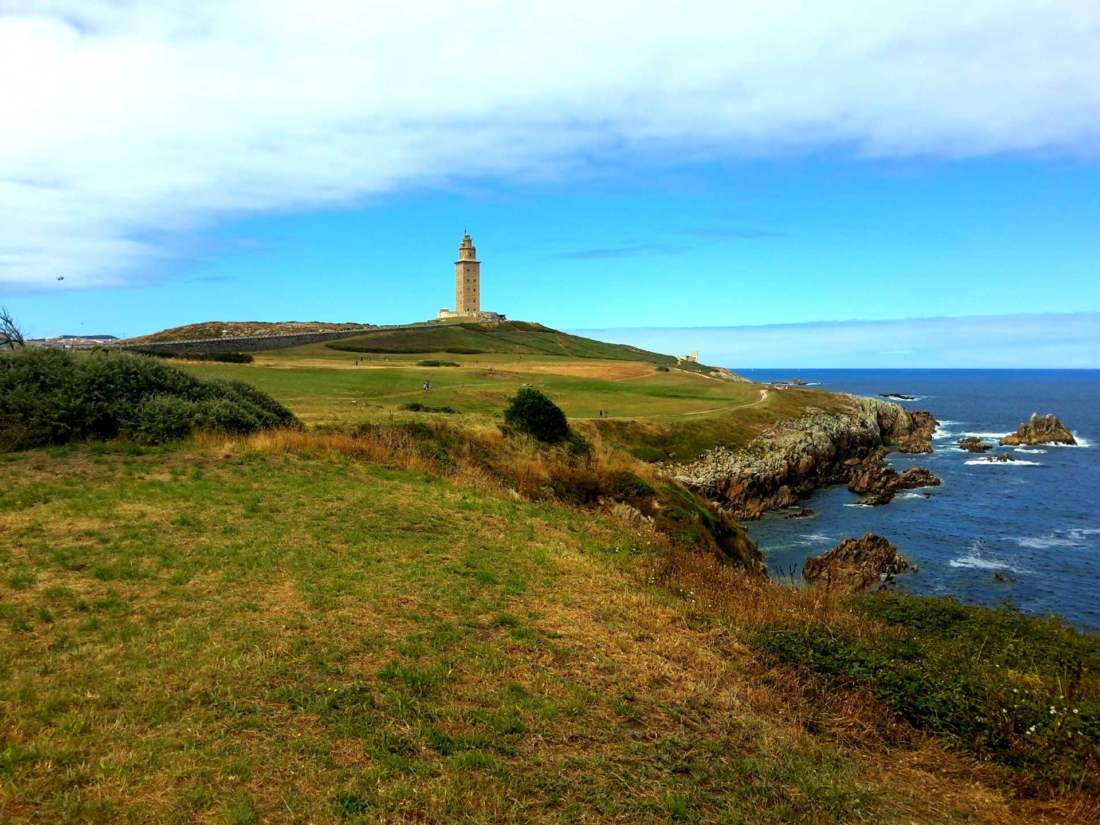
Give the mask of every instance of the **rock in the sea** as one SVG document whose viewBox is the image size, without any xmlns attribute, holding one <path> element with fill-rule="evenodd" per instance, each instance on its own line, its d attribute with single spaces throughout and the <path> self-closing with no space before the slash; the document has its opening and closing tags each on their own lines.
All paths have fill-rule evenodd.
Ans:
<svg viewBox="0 0 1100 825">
<path fill-rule="evenodd" d="M 879 393 L 880 397 L 886 398 L 890 400 L 895 400 L 912 401 L 917 399 L 916 396 L 900 393 Z"/>
<path fill-rule="evenodd" d="M 897 489 L 913 489 L 932 486 L 937 486 L 941 484 L 941 480 L 927 469 L 922 467 L 909 467 L 898 476 Z"/>
<path fill-rule="evenodd" d="M 967 436 L 958 440 L 958 446 L 964 450 L 974 453 L 979 453 L 987 451 L 993 446 L 979 437 L 973 436 Z"/>
<path fill-rule="evenodd" d="M 1033 413 L 1027 422 L 1020 424 L 1016 432 L 1005 436 L 1000 439 L 1000 443 L 1007 446 L 1048 444 L 1064 444 L 1073 445 L 1077 443 L 1073 435 L 1056 416 L 1049 414 L 1042 416 Z"/>
<path fill-rule="evenodd" d="M 877 506 L 890 502 L 898 490 L 940 485 L 940 480 L 925 468 L 917 467 L 908 468 L 900 474 L 886 463 L 884 449 L 881 448 L 873 452 L 860 462 L 852 463 L 847 487 L 851 492 L 863 495 L 860 503 Z"/>
<path fill-rule="evenodd" d="M 812 584 L 825 584 L 831 588 L 845 592 L 857 592 L 888 581 L 895 575 L 911 567 L 895 546 L 883 537 L 868 532 L 861 539 L 846 538 L 834 548 L 820 555 L 808 558 L 803 567 L 803 577 Z"/>
<path fill-rule="evenodd" d="M 784 514 L 784 519 L 790 520 L 793 519 L 806 519 L 815 517 L 816 513 L 811 509 L 806 507 L 802 507 L 798 509 Z"/>
</svg>

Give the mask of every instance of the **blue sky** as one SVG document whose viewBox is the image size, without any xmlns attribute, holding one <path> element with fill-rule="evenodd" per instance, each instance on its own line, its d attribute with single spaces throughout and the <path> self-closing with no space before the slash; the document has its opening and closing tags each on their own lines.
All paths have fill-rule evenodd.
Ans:
<svg viewBox="0 0 1100 825">
<path fill-rule="evenodd" d="M 1100 298 L 1100 11 L 1094 2 L 1064 2 L 1059 15 L 1040 14 L 1027 1 L 977 2 L 966 13 L 945 2 L 774 4 L 775 9 L 730 10 L 718 2 L 615 4 L 550 15 L 540 3 L 415 3 L 364 22 L 353 3 L 306 15 L 308 3 L 286 2 L 14 2 L 0 12 L 0 53 L 17 92 L 0 121 L 0 298 L 32 333 L 136 333 L 208 319 L 411 321 L 452 304 L 454 250 L 465 228 L 473 234 L 482 261 L 484 307 L 556 327 L 692 345 L 722 362 L 732 339 L 710 329 L 653 339 L 656 328 L 768 327 L 738 338 L 737 352 L 766 341 L 758 365 L 871 366 L 886 351 L 889 366 L 1100 366 L 1095 320 Z M 960 344 L 875 348 L 862 338 L 916 329 Z M 578 47 L 568 66 L 540 54 L 565 36 Z M 957 317 L 950 327 L 840 323 Z M 450 37 L 460 17 L 469 33 L 460 43 Z M 1044 321 L 980 320 L 1025 314 Z"/>
</svg>

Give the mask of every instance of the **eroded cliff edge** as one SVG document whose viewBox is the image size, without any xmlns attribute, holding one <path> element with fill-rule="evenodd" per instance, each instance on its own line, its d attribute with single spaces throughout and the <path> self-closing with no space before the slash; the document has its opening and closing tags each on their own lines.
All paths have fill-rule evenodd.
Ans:
<svg viewBox="0 0 1100 825">
<path fill-rule="evenodd" d="M 883 447 L 909 453 L 931 453 L 931 441 L 937 422 L 929 412 L 907 410 L 894 403 L 871 398 L 844 396 L 848 403 L 840 410 L 813 410 L 798 419 L 781 423 L 740 449 L 715 446 L 691 462 L 667 465 L 664 470 L 683 484 L 727 508 L 736 518 L 755 519 L 766 511 L 794 504 L 799 497 L 827 484 L 848 483 L 856 473 L 867 471 L 866 462 L 882 462 Z"/>
</svg>

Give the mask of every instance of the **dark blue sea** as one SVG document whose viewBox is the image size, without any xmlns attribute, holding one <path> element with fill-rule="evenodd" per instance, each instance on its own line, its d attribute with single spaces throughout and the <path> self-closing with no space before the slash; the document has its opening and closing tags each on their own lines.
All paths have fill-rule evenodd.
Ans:
<svg viewBox="0 0 1100 825">
<path fill-rule="evenodd" d="M 806 557 L 831 548 L 843 538 L 873 531 L 890 539 L 910 561 L 919 564 L 919 573 L 899 577 L 899 588 L 917 593 L 952 595 L 971 603 L 994 605 L 1008 601 L 1027 613 L 1056 613 L 1078 627 L 1100 631 L 1100 433 L 1100 371 L 1088 370 L 735 370 L 761 383 L 798 377 L 827 389 L 872 396 L 890 392 L 916 396 L 917 400 L 897 402 L 911 409 L 929 409 L 940 422 L 931 455 L 911 456 L 892 454 L 889 460 L 899 471 L 914 464 L 929 467 L 943 482 L 942 486 L 901 493 L 892 503 L 879 507 L 856 506 L 857 497 L 841 485 L 816 492 L 804 502 L 818 514 L 812 519 L 786 520 L 774 514 L 746 525 L 764 553 L 773 576 L 785 577 L 800 569 Z M 995 452 L 1007 451 L 1017 462 L 1003 464 L 976 463 L 981 457 L 958 449 L 956 439 L 969 434 L 993 438 L 1015 430 L 1032 412 L 1056 414 L 1078 439 L 1079 447 L 996 448 Z M 1007 581 L 996 580 L 998 570 Z"/>
</svg>

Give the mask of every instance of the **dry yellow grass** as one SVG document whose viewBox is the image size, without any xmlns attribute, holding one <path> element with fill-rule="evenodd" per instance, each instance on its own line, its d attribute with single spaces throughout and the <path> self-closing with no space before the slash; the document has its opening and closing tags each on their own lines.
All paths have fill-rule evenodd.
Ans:
<svg viewBox="0 0 1100 825">
<path fill-rule="evenodd" d="M 847 691 L 825 696 L 792 672 L 764 666 L 742 642 L 740 626 L 791 614 L 811 620 L 835 609 L 815 596 L 745 578 L 702 556 L 662 548 L 658 567 L 651 535 L 633 533 L 599 513 L 519 500 L 461 466 L 444 480 L 423 470 L 408 444 L 389 433 L 376 439 L 286 432 L 245 440 L 204 437 L 196 447 L 145 455 L 77 450 L 50 458 L 38 452 L 11 458 L 13 485 L 0 512 L 0 555 L 18 584 L 3 584 L 0 672 L 0 816 L 7 822 L 664 822 L 1086 822 L 1091 811 L 1063 799 L 1052 807 L 1014 800 L 1002 777 L 895 722 L 867 697 Z M 546 466 L 533 463 L 519 474 L 539 477 Z"/>
</svg>

